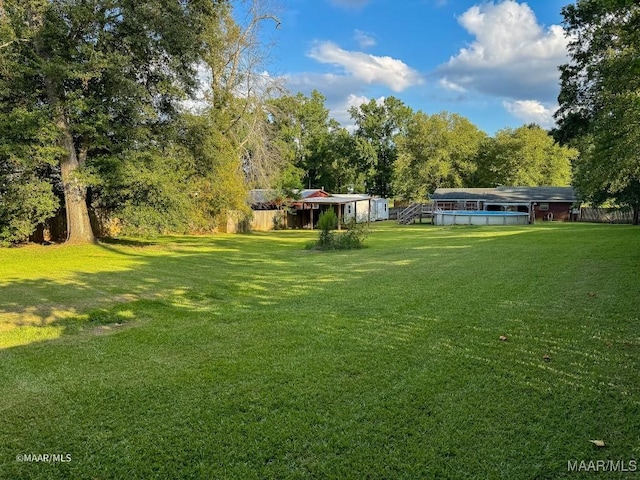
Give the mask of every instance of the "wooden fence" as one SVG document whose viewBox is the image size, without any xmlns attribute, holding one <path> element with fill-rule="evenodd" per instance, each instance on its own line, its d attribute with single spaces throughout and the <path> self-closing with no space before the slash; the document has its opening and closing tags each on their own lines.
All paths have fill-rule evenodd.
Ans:
<svg viewBox="0 0 640 480">
<path fill-rule="evenodd" d="M 274 221 L 275 217 L 283 213 L 276 210 L 256 210 L 252 212 L 253 214 L 250 225 L 250 229 L 256 231 L 268 231 L 274 229 Z"/>
<path fill-rule="evenodd" d="M 596 208 L 581 208 L 580 213 L 579 221 L 584 222 L 604 223 L 625 224 L 631 224 L 633 220 L 633 215 L 631 211 L 626 211 L 618 209 Z"/>
</svg>

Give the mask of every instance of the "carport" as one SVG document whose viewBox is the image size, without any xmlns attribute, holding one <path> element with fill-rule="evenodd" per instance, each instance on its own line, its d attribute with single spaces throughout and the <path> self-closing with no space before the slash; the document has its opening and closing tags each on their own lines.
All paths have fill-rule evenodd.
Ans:
<svg viewBox="0 0 640 480">
<path fill-rule="evenodd" d="M 371 207 L 371 197 L 367 195 L 359 195 L 355 199 L 353 195 L 348 197 L 347 196 L 333 195 L 329 197 L 316 197 L 303 199 L 301 203 L 311 205 L 311 228 L 314 229 L 314 204 L 319 206 L 324 205 L 331 206 L 337 210 L 338 224 L 338 229 L 340 231 L 343 217 L 343 207 L 347 204 L 353 204 L 354 212 L 354 218 L 357 218 L 357 202 L 364 200 L 368 200 L 369 206 L 367 213 L 367 223 L 370 223 Z"/>
</svg>

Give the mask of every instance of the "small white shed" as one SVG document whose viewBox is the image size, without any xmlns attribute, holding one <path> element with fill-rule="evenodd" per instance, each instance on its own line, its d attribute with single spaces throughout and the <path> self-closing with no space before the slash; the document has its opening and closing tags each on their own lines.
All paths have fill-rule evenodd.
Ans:
<svg viewBox="0 0 640 480">
<path fill-rule="evenodd" d="M 374 198 L 359 194 L 340 194 L 339 197 L 347 199 L 353 199 L 353 202 L 344 204 L 344 222 L 352 220 L 355 212 L 357 222 L 388 220 L 389 216 L 388 200 L 383 198 Z"/>
<path fill-rule="evenodd" d="M 389 204 L 388 199 L 382 198 L 373 198 L 371 201 L 371 220 L 374 221 L 389 220 Z"/>
<path fill-rule="evenodd" d="M 361 194 L 338 194 L 340 195 L 334 195 L 347 203 L 344 203 L 343 220 L 346 224 L 354 219 L 354 215 L 357 223 L 366 222 L 370 220 L 372 221 L 375 219 L 369 217 L 370 211 L 370 201 L 373 201 L 369 196 Z M 373 209 L 373 205 L 371 205 L 371 209 Z"/>
</svg>

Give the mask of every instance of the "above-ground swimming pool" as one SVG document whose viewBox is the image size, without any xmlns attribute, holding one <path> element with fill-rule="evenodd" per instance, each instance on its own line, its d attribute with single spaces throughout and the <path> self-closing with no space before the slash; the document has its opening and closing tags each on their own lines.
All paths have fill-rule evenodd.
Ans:
<svg viewBox="0 0 640 480">
<path fill-rule="evenodd" d="M 434 225 L 521 225 L 529 223 L 529 213 L 523 212 L 497 211 L 470 211 L 457 210 L 453 211 L 437 211 L 434 215 Z"/>
</svg>

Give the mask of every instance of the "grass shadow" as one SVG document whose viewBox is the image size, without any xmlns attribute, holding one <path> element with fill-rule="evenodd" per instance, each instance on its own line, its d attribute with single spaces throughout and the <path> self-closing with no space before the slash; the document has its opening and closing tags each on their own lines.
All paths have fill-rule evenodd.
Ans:
<svg viewBox="0 0 640 480">
<path fill-rule="evenodd" d="M 132 247 L 145 247 L 152 246 L 157 244 L 157 242 L 152 240 L 131 239 L 125 238 L 103 237 L 99 239 L 99 244 Z"/>
</svg>

